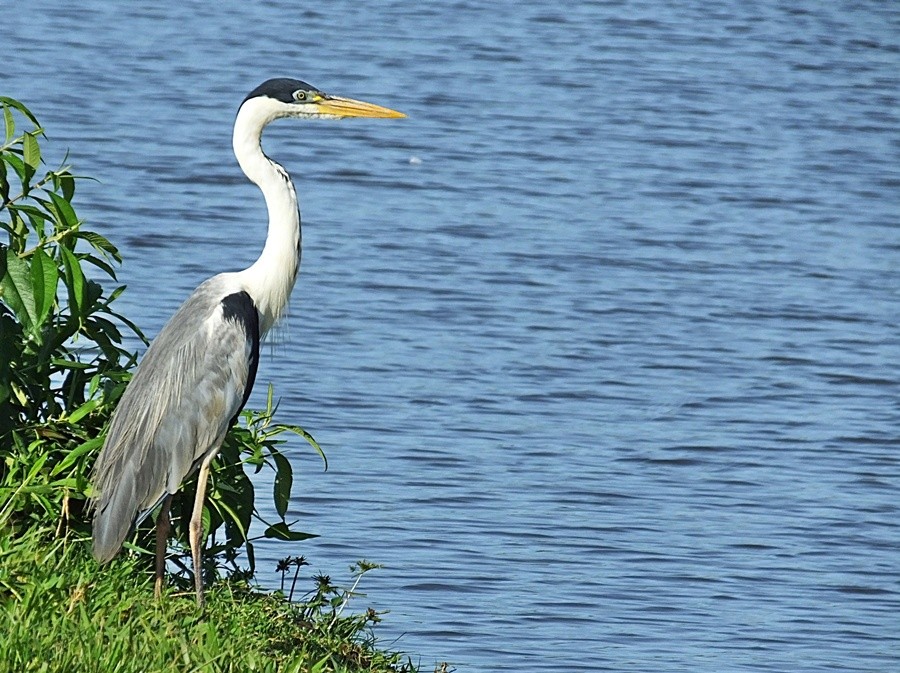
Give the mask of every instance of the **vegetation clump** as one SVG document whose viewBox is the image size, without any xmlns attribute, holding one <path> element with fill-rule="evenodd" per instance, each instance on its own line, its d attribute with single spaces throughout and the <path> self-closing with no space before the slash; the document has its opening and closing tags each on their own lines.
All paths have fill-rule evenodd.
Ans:
<svg viewBox="0 0 900 673">
<path fill-rule="evenodd" d="M 0 149 L 0 303 L 0 616 L 0 672 L 5 671 L 412 671 L 416 668 L 399 654 L 379 651 L 372 630 L 380 618 L 372 609 L 360 614 L 342 614 L 356 587 L 342 591 L 325 576 L 314 578 L 314 589 L 293 601 L 302 557 L 286 558 L 279 566 L 282 574 L 295 567 L 289 594 L 260 592 L 251 585 L 255 570 L 251 520 L 262 521 L 263 537 L 297 542 L 312 537 L 286 520 L 293 478 L 290 464 L 279 449 L 285 432 L 302 436 L 325 459 L 314 439 L 299 426 L 275 423 L 272 387 L 265 410 L 243 413 L 240 424 L 232 430 L 212 472 L 203 519 L 207 545 L 204 573 L 211 586 L 206 610 L 198 613 L 191 594 L 181 591 L 192 582 L 186 533 L 194 489 L 189 482 L 172 505 L 173 539 L 169 548 L 170 586 L 160 602 L 153 599 L 152 564 L 152 520 L 140 528 L 127 546 L 131 551 L 101 569 L 91 557 L 89 524 L 84 505 L 90 494 L 90 468 L 102 444 L 108 420 L 130 377 L 137 358 L 125 345 L 126 338 L 145 340 L 138 327 L 111 307 L 125 286 L 109 290 L 95 278 L 114 283 L 121 256 L 111 241 L 85 228 L 72 206 L 77 180 L 67 164 L 44 172 L 40 139 L 45 135 L 35 116 L 20 101 L 0 96 L 5 131 Z M 265 521 L 257 508 L 258 495 L 246 471 L 273 470 L 272 500 L 278 521 Z M 375 566 L 362 562 L 353 568 L 357 580 Z"/>
</svg>

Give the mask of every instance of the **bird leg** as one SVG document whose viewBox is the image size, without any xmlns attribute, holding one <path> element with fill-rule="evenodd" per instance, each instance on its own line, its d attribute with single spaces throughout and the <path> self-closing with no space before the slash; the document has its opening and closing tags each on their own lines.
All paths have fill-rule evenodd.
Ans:
<svg viewBox="0 0 900 673">
<path fill-rule="evenodd" d="M 202 608 L 204 604 L 204 595 L 201 562 L 202 524 L 202 515 L 206 488 L 211 462 L 218 452 L 218 448 L 210 452 L 204 457 L 199 470 L 197 482 L 197 487 L 193 511 L 189 526 L 189 533 L 195 578 L 195 587 L 198 607 Z"/>
<path fill-rule="evenodd" d="M 168 535 L 170 528 L 170 518 L 169 513 L 171 501 L 173 496 L 168 493 L 164 498 L 157 520 L 156 527 L 156 559 L 155 598 L 160 599 L 164 582 L 165 565 Z"/>
</svg>

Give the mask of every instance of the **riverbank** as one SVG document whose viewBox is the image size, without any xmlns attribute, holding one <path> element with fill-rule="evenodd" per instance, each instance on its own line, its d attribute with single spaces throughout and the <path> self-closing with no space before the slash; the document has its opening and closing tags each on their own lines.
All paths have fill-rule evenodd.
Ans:
<svg viewBox="0 0 900 673">
<path fill-rule="evenodd" d="M 3 626 L 0 630 L 0 671 L 151 673 L 178 670 L 210 673 L 248 671 L 273 672 L 410 672 L 419 670 L 407 656 L 379 649 L 373 629 L 381 617 L 372 610 L 361 611 L 346 589 L 335 588 L 327 577 L 314 577 L 311 586 L 296 586 L 296 595 L 306 591 L 302 601 L 291 603 L 281 593 L 265 594 L 238 580 L 221 581 L 210 587 L 204 611 L 197 610 L 192 591 L 170 587 L 159 601 L 154 599 L 152 575 L 138 557 L 120 558 L 101 568 L 89 556 L 87 541 L 73 536 L 52 540 L 52 531 L 33 531 L 14 537 L 7 531 L 0 532 L 0 610 Z"/>
</svg>

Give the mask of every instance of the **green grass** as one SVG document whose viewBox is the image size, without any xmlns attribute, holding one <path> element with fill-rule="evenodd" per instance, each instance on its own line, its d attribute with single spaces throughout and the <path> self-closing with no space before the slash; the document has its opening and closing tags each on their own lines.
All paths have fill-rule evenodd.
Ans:
<svg viewBox="0 0 900 673">
<path fill-rule="evenodd" d="M 238 582 L 218 582 L 209 588 L 206 608 L 199 612 L 192 593 L 169 589 L 159 602 L 154 599 L 152 578 L 141 559 L 124 556 L 101 568 L 90 558 L 85 540 L 59 539 L 33 531 L 16 536 L 0 529 L 0 671 L 118 673 L 167 671 L 227 672 L 247 671 L 300 672 L 417 671 L 414 665 L 400 654 L 380 651 L 371 630 L 379 619 L 374 611 L 344 615 L 342 607 L 351 594 L 335 588 L 326 577 L 315 578 L 313 588 L 301 603 L 290 603 L 280 594 L 264 594 Z"/>
</svg>

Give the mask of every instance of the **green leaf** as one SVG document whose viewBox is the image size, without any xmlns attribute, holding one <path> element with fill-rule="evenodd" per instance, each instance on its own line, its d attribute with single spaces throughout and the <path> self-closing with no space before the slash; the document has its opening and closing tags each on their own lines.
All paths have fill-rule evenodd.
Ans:
<svg viewBox="0 0 900 673">
<path fill-rule="evenodd" d="M 92 255 L 87 255 L 83 260 L 83 261 L 91 264 L 101 269 L 114 280 L 117 280 L 115 269 L 111 265 L 97 257 Z"/>
<path fill-rule="evenodd" d="M 33 132 L 26 132 L 23 136 L 23 158 L 27 166 L 35 173 L 40 165 L 41 157 L 41 153 L 39 144 Z"/>
<path fill-rule="evenodd" d="M 112 290 L 109 294 L 107 300 L 107 304 L 112 302 L 119 297 L 126 288 L 126 286 L 122 285 Z"/>
<path fill-rule="evenodd" d="M 113 257 L 116 261 L 121 261 L 120 253 L 116 247 L 105 237 L 95 232 L 85 231 L 80 231 L 77 237 L 84 239 L 93 247 L 98 250 L 108 254 Z"/>
<path fill-rule="evenodd" d="M 65 369 L 71 369 L 86 370 L 91 368 L 91 364 L 78 361 L 68 360 L 58 358 L 54 358 L 50 361 L 53 366 Z"/>
<path fill-rule="evenodd" d="M 77 317 L 80 323 L 83 316 L 83 312 L 85 305 L 85 279 L 78 259 L 73 252 L 66 247 L 60 246 L 60 250 L 63 259 L 66 275 L 66 284 L 68 292 L 69 306 L 70 313 L 73 317 Z"/>
<path fill-rule="evenodd" d="M 35 306 L 37 315 L 36 326 L 42 325 L 55 303 L 57 286 L 59 278 L 58 269 L 54 261 L 40 248 L 36 248 L 31 258 L 31 275 Z"/>
<path fill-rule="evenodd" d="M 201 540 L 205 540 L 208 536 L 210 532 L 211 524 L 211 514 L 210 510 L 208 506 L 204 505 L 203 510 L 202 508 L 201 523 L 202 536 Z"/>
<path fill-rule="evenodd" d="M 8 229 L 10 232 L 10 247 L 18 253 L 23 253 L 28 233 L 28 228 L 24 220 L 18 211 L 11 207 L 9 208 L 10 226 Z"/>
<path fill-rule="evenodd" d="M 307 441 L 317 453 L 323 461 L 325 472 L 328 468 L 328 463 L 327 458 L 323 450 L 314 437 L 300 426 L 292 425 L 280 425 L 284 430 L 292 432 L 298 435 Z"/>
<path fill-rule="evenodd" d="M 140 338 L 142 342 L 146 345 L 150 343 L 148 339 L 136 324 L 122 315 L 111 310 L 106 309 L 104 312 L 113 317 L 119 320 L 127 326 L 134 334 Z"/>
<path fill-rule="evenodd" d="M 8 153 L 3 156 L 3 161 L 13 167 L 23 185 L 23 193 L 27 194 L 29 190 L 29 179 L 26 172 L 27 170 L 25 163 L 19 156 L 11 153 Z"/>
<path fill-rule="evenodd" d="M 52 178 L 53 184 L 53 191 L 62 193 L 62 196 L 66 201 L 71 202 L 75 191 L 75 176 L 72 175 L 68 166 L 63 166 L 58 169 L 49 173 Z"/>
<path fill-rule="evenodd" d="M 39 131 L 40 126 L 36 118 L 25 105 L 15 99 L 4 96 L 0 96 L 0 104 L 4 105 L 4 107 L 8 107 L 15 108 L 30 120 Z"/>
<path fill-rule="evenodd" d="M 97 408 L 101 402 L 99 399 L 92 399 L 87 401 L 68 415 L 67 420 L 70 424 L 75 425 L 83 418 Z"/>
<path fill-rule="evenodd" d="M 5 125 L 5 142 L 8 144 L 15 134 L 15 121 L 10 107 L 4 104 L 3 106 L 3 110 Z"/>
<path fill-rule="evenodd" d="M 27 203 L 18 203 L 11 206 L 16 212 L 25 213 L 31 221 L 45 219 L 47 216 L 42 210 L 35 206 Z"/>
<path fill-rule="evenodd" d="M 318 535 L 291 530 L 288 524 L 284 522 L 281 522 L 276 524 L 269 526 L 262 535 L 267 538 L 288 541 L 301 541 L 318 537 Z"/>
<path fill-rule="evenodd" d="M 276 473 L 274 481 L 274 491 L 273 496 L 275 508 L 279 516 L 283 519 L 287 511 L 290 501 L 293 480 L 291 464 L 284 455 L 278 450 L 273 448 L 271 454 L 275 462 L 276 468 Z"/>
<path fill-rule="evenodd" d="M 256 565 L 255 562 L 255 552 L 254 547 L 252 543 L 246 540 L 245 545 L 245 550 L 247 557 L 249 566 L 251 573 L 254 573 Z"/>
<path fill-rule="evenodd" d="M 101 317 L 95 313 L 88 320 L 86 325 L 90 334 L 95 336 L 104 335 L 110 342 L 121 343 L 122 339 L 122 335 L 118 328 L 113 322 Z"/>
<path fill-rule="evenodd" d="M 102 286 L 94 280 L 88 279 L 87 278 L 85 286 L 85 306 L 89 311 L 93 311 L 96 303 L 102 295 L 103 291 Z"/>
<path fill-rule="evenodd" d="M 225 514 L 227 514 L 232 523 L 236 526 L 240 534 L 240 543 L 247 539 L 247 531 L 246 524 L 242 521 L 242 517 L 228 504 L 224 498 L 210 499 L 211 504 L 219 509 L 220 515 L 225 522 Z"/>
<path fill-rule="evenodd" d="M 57 213 L 50 213 L 57 215 L 60 224 L 65 226 L 61 228 L 75 228 L 80 224 L 79 220 L 74 210 L 68 200 L 59 195 L 52 192 L 48 192 Z"/>
<path fill-rule="evenodd" d="M 2 156 L 0 156 L 0 212 L 4 209 L 9 198 L 9 184 L 7 174 L 6 163 L 2 160 Z M 4 224 L 1 221 L 0 224 Z"/>
<path fill-rule="evenodd" d="M 16 316 L 26 329 L 33 330 L 38 322 L 34 296 L 32 289 L 29 267 L 25 261 L 19 258 L 13 250 L 6 249 L 6 272 L 0 281 L 0 298 L 12 309 Z"/>
<path fill-rule="evenodd" d="M 104 441 L 104 437 L 94 437 L 71 450 L 62 461 L 55 466 L 51 472 L 51 476 L 55 476 L 66 470 L 71 466 L 84 454 L 100 447 Z M 72 416 L 68 419 L 73 423 L 77 421 L 72 421 Z"/>
<path fill-rule="evenodd" d="M 40 164 L 41 156 L 40 147 L 35 136 L 32 132 L 26 132 L 23 136 L 23 153 L 24 169 L 23 192 L 27 192 L 29 188 L 29 184 L 36 173 Z"/>
<path fill-rule="evenodd" d="M 74 176 L 68 173 L 59 174 L 59 182 L 63 197 L 67 201 L 71 202 L 74 195 L 76 183 Z"/>
</svg>

